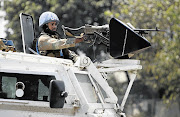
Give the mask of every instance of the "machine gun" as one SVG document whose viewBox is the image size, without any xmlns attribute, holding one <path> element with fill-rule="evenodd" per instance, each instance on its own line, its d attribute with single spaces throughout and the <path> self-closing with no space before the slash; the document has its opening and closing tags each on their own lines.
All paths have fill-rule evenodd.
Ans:
<svg viewBox="0 0 180 117">
<path fill-rule="evenodd" d="M 128 57 L 125 58 L 129 58 L 130 53 L 131 55 L 135 53 L 139 52 L 139 50 L 143 50 L 151 46 L 151 45 L 147 39 L 143 36 L 141 35 L 146 33 L 146 31 L 155 31 L 152 29 L 145 29 L 147 30 L 141 29 L 137 29 L 133 28 L 119 20 L 115 18 L 110 19 L 110 23 L 105 25 L 99 26 L 86 25 L 79 28 L 71 28 L 63 26 L 62 27 L 65 37 L 74 37 L 83 36 L 85 41 L 83 42 L 88 43 L 89 43 L 88 47 L 95 47 L 91 49 L 92 50 L 88 49 L 89 50 L 91 55 L 93 51 L 93 54 L 94 58 L 93 58 L 88 55 L 91 59 L 104 58 L 104 56 L 98 57 L 96 56 L 100 56 L 103 52 L 103 56 L 105 53 L 105 56 L 110 55 L 114 58 L 121 58 L 125 56 L 128 56 Z M 83 47 L 80 47 L 84 44 L 80 44 L 82 45 L 78 47 L 81 50 L 87 49 L 87 45 Z M 158 29 L 154 30 L 156 31 L 160 30 Z M 89 53 L 87 51 L 85 53 Z"/>
<path fill-rule="evenodd" d="M 78 34 L 77 32 L 81 31 L 81 34 L 80 35 L 84 37 L 85 44 L 86 43 L 93 42 L 93 44 L 96 40 L 98 43 L 98 44 L 102 43 L 108 47 L 109 47 L 110 35 L 110 31 L 109 26 L 107 23 L 106 25 L 98 26 L 86 25 L 79 28 L 74 28 L 64 27 L 66 26 L 62 25 L 63 32 L 64 30 L 64 34 L 67 38 L 67 36 L 74 37 L 78 37 L 77 34 Z M 153 31 L 163 31 L 157 28 L 157 27 L 154 29 L 137 29 L 133 27 L 130 23 L 127 23 L 128 26 L 135 32 L 142 36 L 144 35 L 142 34 L 148 34 L 148 32 Z"/>
<path fill-rule="evenodd" d="M 109 25 L 98 26 L 86 25 L 79 28 L 72 28 L 66 27 L 63 25 L 62 24 L 62 28 L 64 32 L 64 35 L 67 37 L 74 37 L 78 38 L 78 34 L 81 38 L 83 36 L 85 44 L 86 43 L 91 43 L 93 44 L 89 46 L 92 46 L 96 41 L 98 45 L 99 44 L 102 43 L 108 47 L 109 47 Z"/>
<path fill-rule="evenodd" d="M 110 37 L 109 33 L 110 33 L 109 29 L 109 25 L 95 26 L 90 25 L 86 25 L 78 28 L 71 28 L 63 26 L 62 27 L 64 34 L 66 38 L 70 38 L 72 37 L 79 38 L 83 37 L 84 38 L 84 42 L 83 43 L 79 43 L 75 48 L 69 48 L 72 50 L 77 52 L 79 50 L 86 54 L 87 56 L 91 58 L 91 60 L 95 62 L 96 61 L 102 61 L 110 58 L 109 54 L 110 42 Z"/>
</svg>

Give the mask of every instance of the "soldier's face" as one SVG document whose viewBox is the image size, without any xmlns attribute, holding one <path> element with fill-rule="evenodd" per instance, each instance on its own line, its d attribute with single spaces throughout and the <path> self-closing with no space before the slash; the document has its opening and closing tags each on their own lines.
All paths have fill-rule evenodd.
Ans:
<svg viewBox="0 0 180 117">
<path fill-rule="evenodd" d="M 49 21 L 48 26 L 51 31 L 56 31 L 57 30 L 57 26 L 56 22 L 50 22 Z"/>
</svg>

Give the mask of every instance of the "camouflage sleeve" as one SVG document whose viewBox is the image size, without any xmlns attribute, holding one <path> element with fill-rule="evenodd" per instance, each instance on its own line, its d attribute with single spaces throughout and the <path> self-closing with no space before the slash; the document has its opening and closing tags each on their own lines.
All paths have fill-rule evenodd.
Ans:
<svg viewBox="0 0 180 117">
<path fill-rule="evenodd" d="M 63 49 L 71 47 L 74 47 L 75 45 L 75 38 L 69 39 L 59 39 L 61 40 L 54 38 L 53 38 L 47 35 L 41 35 L 38 40 L 38 48 L 40 51 L 45 50 L 56 50 Z"/>
</svg>

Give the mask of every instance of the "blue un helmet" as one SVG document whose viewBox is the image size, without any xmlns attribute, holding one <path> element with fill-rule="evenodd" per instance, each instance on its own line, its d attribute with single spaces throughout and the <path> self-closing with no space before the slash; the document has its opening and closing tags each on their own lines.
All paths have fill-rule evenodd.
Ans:
<svg viewBox="0 0 180 117">
<path fill-rule="evenodd" d="M 42 27 L 43 25 L 48 23 L 54 21 L 58 24 L 60 21 L 58 17 L 55 13 L 48 11 L 46 12 L 45 12 L 40 15 L 39 22 L 39 27 Z"/>
</svg>

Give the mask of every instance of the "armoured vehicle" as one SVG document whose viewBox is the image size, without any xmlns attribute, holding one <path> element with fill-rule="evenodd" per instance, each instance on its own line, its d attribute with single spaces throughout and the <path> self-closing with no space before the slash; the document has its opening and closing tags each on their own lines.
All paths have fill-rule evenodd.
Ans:
<svg viewBox="0 0 180 117">
<path fill-rule="evenodd" d="M 134 81 L 136 77 L 137 70 L 143 69 L 139 60 L 127 59 L 118 59 L 120 58 L 150 46 L 150 43 L 142 36 L 137 33 L 120 21 L 116 19 L 112 19 L 108 27 L 104 26 L 90 26 L 83 28 L 93 31 L 92 35 L 90 36 L 90 31 L 86 32 L 88 39 L 93 35 L 101 35 L 97 38 L 102 38 L 101 43 L 105 38 L 109 45 L 106 47 L 111 50 L 105 51 L 113 57 L 93 63 L 90 58 L 85 55 L 81 54 L 78 61 L 74 63 L 70 60 L 66 59 L 56 58 L 38 55 L 35 51 L 31 49 L 31 45 L 34 38 L 33 20 L 31 16 L 26 14 L 21 13 L 20 17 L 22 33 L 23 46 L 24 52 L 17 52 L 10 50 L 5 51 L 1 48 L 0 55 L 0 113 L 1 117 L 72 117 L 125 117 L 124 108 L 125 104 Z M 131 79 L 128 86 L 121 104 L 118 104 L 118 99 L 112 88 L 109 85 L 107 81 L 107 74 L 118 71 L 131 71 Z M 108 36 L 104 36 L 103 29 L 108 29 Z M 4 42 L 2 46 L 7 48 L 10 46 Z M 131 43 L 133 38 L 135 38 L 134 45 Z M 68 28 L 64 26 L 64 30 L 68 31 Z M 71 30 L 72 32 L 77 30 Z M 118 42 L 118 45 L 114 44 Z"/>
</svg>

